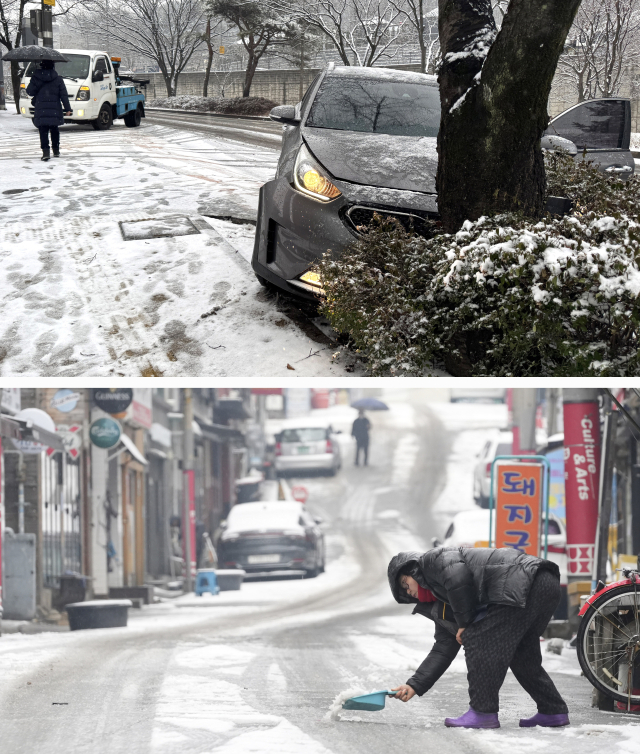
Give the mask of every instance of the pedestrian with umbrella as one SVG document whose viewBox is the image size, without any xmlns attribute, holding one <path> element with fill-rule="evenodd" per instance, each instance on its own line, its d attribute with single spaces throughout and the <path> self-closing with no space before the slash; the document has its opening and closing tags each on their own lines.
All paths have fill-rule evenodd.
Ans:
<svg viewBox="0 0 640 754">
<path fill-rule="evenodd" d="M 51 145 L 55 158 L 60 156 L 60 139 L 59 126 L 64 125 L 64 115 L 72 116 L 72 110 L 63 80 L 55 70 L 55 61 L 68 62 L 68 59 L 56 50 L 34 46 L 25 46 L 11 51 L 4 56 L 2 60 L 17 60 L 25 62 L 39 62 L 39 67 L 32 73 L 30 83 L 26 90 L 27 95 L 31 97 L 34 108 L 34 124 L 39 130 L 43 161 L 48 161 L 50 157 L 49 134 L 51 132 Z"/>
<path fill-rule="evenodd" d="M 388 567 L 388 578 L 393 596 L 397 602 L 415 604 L 413 611 L 435 622 L 435 643 L 430 653 L 406 683 L 394 689 L 396 698 L 406 703 L 417 693 L 420 697 L 431 688 L 452 663 L 460 648 L 464 646 L 468 675 L 470 708 L 458 718 L 445 718 L 445 726 L 460 728 L 499 728 L 499 693 L 509 667 L 519 683 L 536 703 L 538 711 L 534 716 L 520 720 L 520 727 L 560 727 L 570 724 L 567 706 L 543 666 L 539 639 L 557 607 L 561 595 L 559 567 L 554 563 L 510 548 L 491 548 L 439 547 L 425 553 L 404 552 L 392 557 Z"/>
<path fill-rule="evenodd" d="M 351 434 L 356 439 L 356 448 L 355 465 L 359 467 L 359 462 L 361 451 L 363 454 L 364 467 L 368 465 L 368 459 L 369 437 L 371 426 L 369 419 L 365 415 L 365 410 L 388 410 L 388 406 L 381 401 L 374 398 L 365 398 L 354 401 L 351 405 L 354 408 L 358 409 L 358 416 L 353 422 Z"/>
</svg>

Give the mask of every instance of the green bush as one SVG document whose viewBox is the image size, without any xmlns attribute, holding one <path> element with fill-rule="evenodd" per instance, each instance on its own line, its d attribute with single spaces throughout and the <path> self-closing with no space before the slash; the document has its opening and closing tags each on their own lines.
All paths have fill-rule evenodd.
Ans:
<svg viewBox="0 0 640 754">
<path fill-rule="evenodd" d="M 640 234 L 640 181 L 634 178 L 626 182 L 603 175 L 589 164 L 554 154 L 547 159 L 549 195 L 569 196 L 575 202 L 574 212 L 563 218 L 537 221 L 513 214 L 467 221 L 457 234 L 441 234 L 429 239 L 407 232 L 393 219 L 379 217 L 357 242 L 336 260 L 327 254 L 319 266 L 327 298 L 322 311 L 336 329 L 350 334 L 352 346 L 367 358 L 372 375 L 424 375 L 439 364 L 458 376 L 640 376 L 638 341 L 640 333 L 640 273 L 638 261 Z"/>
</svg>

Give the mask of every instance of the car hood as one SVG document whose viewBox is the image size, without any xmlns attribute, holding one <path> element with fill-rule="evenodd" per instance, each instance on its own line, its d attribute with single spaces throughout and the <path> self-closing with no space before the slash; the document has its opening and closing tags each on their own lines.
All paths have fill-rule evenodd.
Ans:
<svg viewBox="0 0 640 754">
<path fill-rule="evenodd" d="M 333 177 L 346 181 L 378 187 L 432 193 L 436 192 L 435 181 L 438 159 L 435 137 L 399 136 L 302 127 L 302 136 L 312 153 Z"/>
</svg>

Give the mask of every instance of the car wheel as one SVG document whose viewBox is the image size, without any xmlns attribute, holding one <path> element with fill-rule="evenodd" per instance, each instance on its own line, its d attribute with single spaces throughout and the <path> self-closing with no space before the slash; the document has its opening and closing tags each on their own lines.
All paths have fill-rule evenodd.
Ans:
<svg viewBox="0 0 640 754">
<path fill-rule="evenodd" d="M 99 111 L 98 118 L 94 121 L 92 121 L 92 125 L 95 130 L 108 130 L 112 127 L 113 119 L 112 109 L 109 103 L 104 103 Z"/>
<path fill-rule="evenodd" d="M 131 128 L 135 127 L 139 127 L 141 122 L 141 113 L 140 108 L 136 108 L 135 110 L 130 112 L 126 113 L 124 117 L 124 121 L 126 126 Z"/>
</svg>

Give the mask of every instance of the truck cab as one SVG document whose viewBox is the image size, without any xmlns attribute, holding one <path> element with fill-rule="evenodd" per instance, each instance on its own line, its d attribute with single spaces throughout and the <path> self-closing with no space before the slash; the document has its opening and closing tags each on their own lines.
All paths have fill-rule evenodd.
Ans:
<svg viewBox="0 0 640 754">
<path fill-rule="evenodd" d="M 97 50 L 64 49 L 59 51 L 67 58 L 69 62 L 56 62 L 55 69 L 64 81 L 73 114 L 64 118 L 64 123 L 89 123 L 97 130 L 106 130 L 110 128 L 115 118 L 123 117 L 127 126 L 137 126 L 144 115 L 144 95 L 133 85 L 123 86 L 118 74 L 119 58 L 111 59 L 106 52 Z M 34 112 L 30 97 L 25 93 L 32 75 L 37 66 L 35 62 L 29 62 L 23 73 L 20 95 L 20 111 L 22 116 L 32 119 Z M 120 94 L 126 97 L 126 105 L 118 101 Z"/>
</svg>

